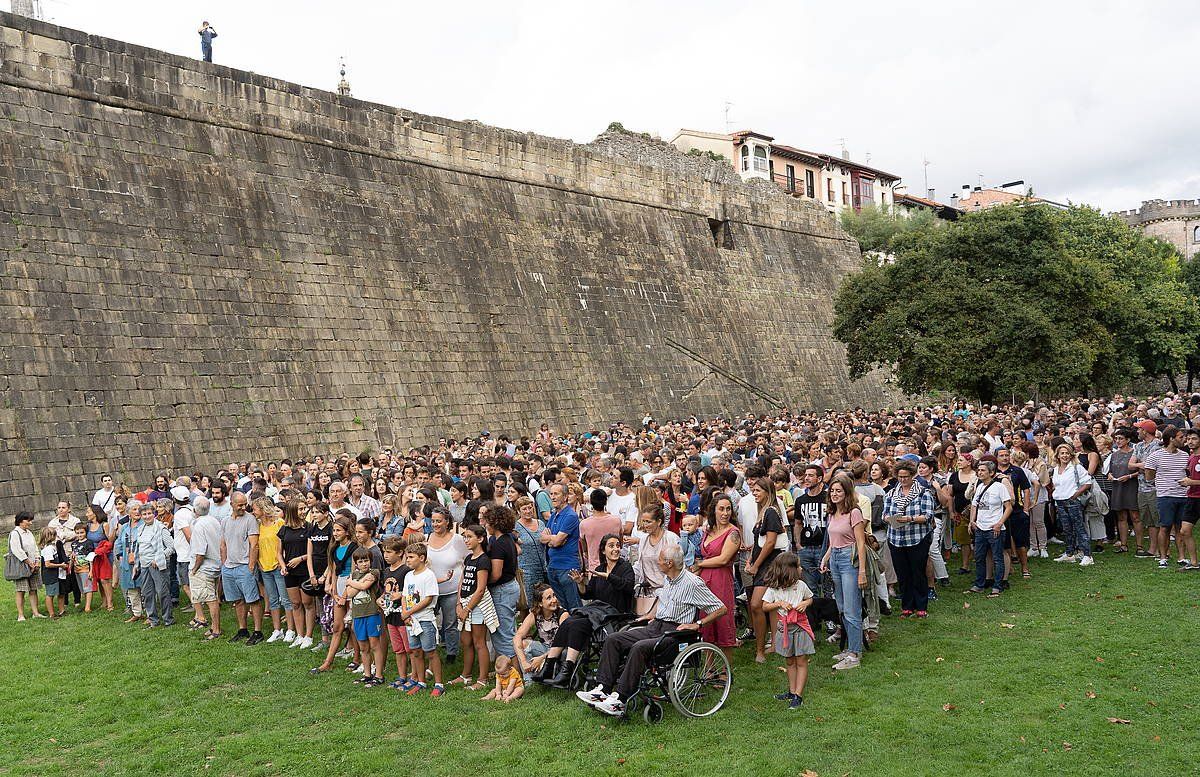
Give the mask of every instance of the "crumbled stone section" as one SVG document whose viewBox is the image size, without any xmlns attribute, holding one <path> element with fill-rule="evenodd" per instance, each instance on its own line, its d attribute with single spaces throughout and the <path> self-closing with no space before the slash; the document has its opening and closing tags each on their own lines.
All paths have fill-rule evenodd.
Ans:
<svg viewBox="0 0 1200 777">
<path fill-rule="evenodd" d="M 157 468 L 214 470 L 231 460 L 420 444 L 447 435 L 528 431 L 544 420 L 566 431 L 642 415 L 731 414 L 789 406 L 881 405 L 890 399 L 876 376 L 850 383 L 842 349 L 830 340 L 831 295 L 839 278 L 859 264 L 858 245 L 817 207 L 738 181 L 719 166 L 607 132 L 590 145 L 417 114 L 6 14 L 0 18 L 0 347 L 0 516 L 28 508 L 46 510 L 63 494 L 80 506 L 103 472 L 142 485 Z"/>
</svg>

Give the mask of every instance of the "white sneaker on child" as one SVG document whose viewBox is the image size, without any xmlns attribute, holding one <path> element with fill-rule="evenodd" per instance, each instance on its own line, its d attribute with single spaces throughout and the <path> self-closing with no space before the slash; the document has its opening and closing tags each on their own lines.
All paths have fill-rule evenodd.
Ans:
<svg viewBox="0 0 1200 777">
<path fill-rule="evenodd" d="M 297 640 L 297 635 L 293 630 L 288 630 L 283 637 L 283 641 L 290 646 L 291 644 Z"/>
<path fill-rule="evenodd" d="M 279 641 L 283 636 L 283 631 L 276 628 L 271 634 L 266 641 L 267 643 L 271 643 Z"/>
</svg>

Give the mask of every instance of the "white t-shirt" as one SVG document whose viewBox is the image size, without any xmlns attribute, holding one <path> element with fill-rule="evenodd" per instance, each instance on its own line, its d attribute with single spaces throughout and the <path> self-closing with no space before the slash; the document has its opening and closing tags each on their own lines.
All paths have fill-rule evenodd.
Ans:
<svg viewBox="0 0 1200 777">
<path fill-rule="evenodd" d="M 191 507 L 183 506 L 174 512 L 173 527 L 173 543 L 178 563 L 191 563 L 194 558 L 191 548 L 191 544 L 186 535 L 185 528 L 190 530 L 194 521 L 194 512 Z"/>
<path fill-rule="evenodd" d="M 606 507 L 608 512 L 620 517 L 623 526 L 632 522 L 636 529 L 637 515 L 636 496 L 632 489 L 625 495 L 621 497 L 614 492 L 610 494 Z"/>
<path fill-rule="evenodd" d="M 977 484 L 976 491 L 972 501 L 976 508 L 976 526 L 983 530 L 990 530 L 1000 522 L 1004 514 L 1004 504 L 1012 500 L 1006 485 L 998 479 L 994 479 L 987 487 L 981 483 Z"/>
<path fill-rule="evenodd" d="M 783 602 L 788 604 L 789 608 L 795 609 L 802 601 L 815 597 L 813 593 L 803 580 L 798 580 L 790 589 L 781 589 L 769 587 L 765 590 L 762 601 L 766 603 L 771 602 Z"/>
<path fill-rule="evenodd" d="M 402 599 L 405 609 L 410 609 L 416 606 L 424 597 L 433 596 L 433 603 L 413 615 L 413 620 L 432 625 L 436 619 L 436 607 L 438 595 L 438 584 L 436 574 L 428 566 L 420 573 L 410 571 L 405 577 L 402 589 Z"/>
<path fill-rule="evenodd" d="M 115 505 L 116 491 L 110 488 L 98 490 L 94 495 L 90 504 L 100 507 L 104 512 L 107 517 L 111 519 L 117 515 Z"/>
<path fill-rule="evenodd" d="M 210 515 L 196 517 L 192 522 L 192 540 L 190 544 L 193 562 L 197 556 L 202 556 L 206 559 L 202 562 L 200 569 L 211 577 L 215 577 L 220 572 L 220 559 L 221 525 L 218 520 Z"/>
<path fill-rule="evenodd" d="M 753 494 L 746 494 L 737 503 L 737 519 L 744 543 L 748 544 L 747 540 L 754 538 L 753 531 L 758 519 L 758 507 Z M 743 555 L 744 561 L 749 559 L 750 553 L 746 551 Z"/>
</svg>

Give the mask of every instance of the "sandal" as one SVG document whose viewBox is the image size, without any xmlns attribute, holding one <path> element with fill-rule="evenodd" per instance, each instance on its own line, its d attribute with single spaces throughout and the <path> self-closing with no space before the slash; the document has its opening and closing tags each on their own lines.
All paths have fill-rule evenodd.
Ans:
<svg viewBox="0 0 1200 777">
<path fill-rule="evenodd" d="M 309 674 L 312 676 L 317 676 L 320 674 L 329 672 L 332 669 L 322 666 L 310 669 Z"/>
<path fill-rule="evenodd" d="M 482 681 L 477 681 L 470 685 L 466 686 L 466 690 L 475 691 L 485 690 L 490 686 L 488 684 Z"/>
<path fill-rule="evenodd" d="M 197 619 L 192 619 L 189 624 L 189 630 L 198 630 L 202 628 L 207 630 L 209 627 L 209 622 Z"/>
<path fill-rule="evenodd" d="M 362 664 L 350 661 L 345 668 L 347 672 L 355 672 Z"/>
<path fill-rule="evenodd" d="M 461 685 L 468 686 L 471 682 L 470 678 L 463 675 L 459 675 L 459 676 L 451 680 L 447 684 L 448 686 Z"/>
<path fill-rule="evenodd" d="M 210 630 L 206 633 L 204 638 L 206 641 L 210 641 L 218 639 L 222 636 L 222 632 L 214 632 Z"/>
<path fill-rule="evenodd" d="M 1032 575 L 1030 571 L 1027 570 L 1022 572 L 1022 577 L 1025 579 L 1031 579 Z"/>
</svg>

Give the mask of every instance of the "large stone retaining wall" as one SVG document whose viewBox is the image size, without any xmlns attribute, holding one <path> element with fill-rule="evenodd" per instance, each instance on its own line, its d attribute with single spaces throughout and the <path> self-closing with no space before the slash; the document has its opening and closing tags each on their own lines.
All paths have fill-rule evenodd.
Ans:
<svg viewBox="0 0 1200 777">
<path fill-rule="evenodd" d="M 61 494 L 80 500 L 104 471 L 141 485 L 157 468 L 216 468 L 230 460 L 419 444 L 449 434 L 527 432 L 545 419 L 560 429 L 578 429 L 639 415 L 734 414 L 780 406 L 879 405 L 886 391 L 876 378 L 849 382 L 842 348 L 830 340 L 831 294 L 841 276 L 858 265 L 859 247 L 818 206 L 733 180 L 724 165 L 681 156 L 660 144 L 611 133 L 588 145 L 422 115 L 0 13 L 0 469 L 0 513 L 50 509 Z"/>
</svg>

